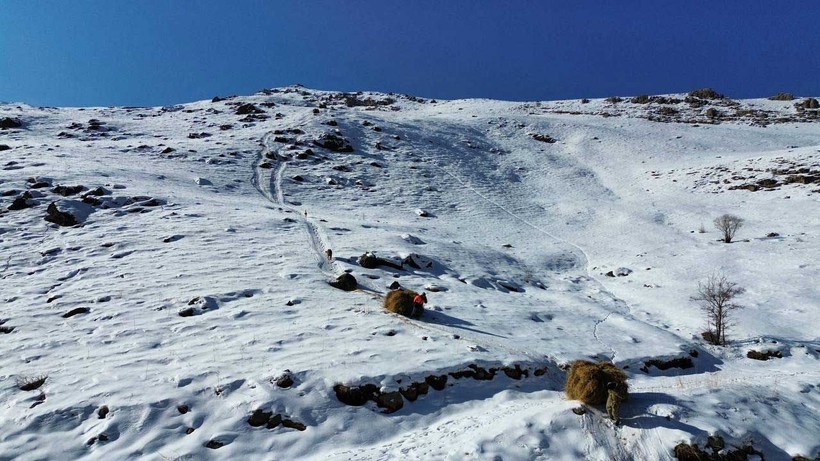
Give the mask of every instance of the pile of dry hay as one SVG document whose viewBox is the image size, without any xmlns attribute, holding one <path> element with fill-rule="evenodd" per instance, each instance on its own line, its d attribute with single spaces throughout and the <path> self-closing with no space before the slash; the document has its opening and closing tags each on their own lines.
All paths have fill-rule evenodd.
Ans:
<svg viewBox="0 0 820 461">
<path fill-rule="evenodd" d="M 384 306 L 387 310 L 404 316 L 411 317 L 413 312 L 413 299 L 418 293 L 410 290 L 402 289 L 388 291 L 384 301 Z M 421 317 L 422 311 L 416 313 L 415 318 Z"/>
<path fill-rule="evenodd" d="M 606 403 L 608 395 L 607 388 L 607 383 L 616 382 L 616 390 L 623 400 L 627 400 L 628 394 L 627 376 L 620 368 L 609 362 L 594 362 L 579 360 L 573 363 L 569 372 L 566 385 L 566 394 L 570 399 L 579 400 L 590 405 L 600 405 Z"/>
</svg>

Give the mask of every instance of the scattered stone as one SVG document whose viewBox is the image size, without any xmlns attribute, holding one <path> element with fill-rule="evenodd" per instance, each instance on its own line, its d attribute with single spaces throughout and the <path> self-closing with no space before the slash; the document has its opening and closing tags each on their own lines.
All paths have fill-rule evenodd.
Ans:
<svg viewBox="0 0 820 461">
<path fill-rule="evenodd" d="M 393 392 L 381 393 L 375 399 L 377 406 L 384 409 L 384 413 L 388 414 L 396 412 L 403 407 L 403 399 L 401 394 L 398 390 Z"/>
<path fill-rule="evenodd" d="M 572 412 L 577 415 L 582 415 L 586 414 L 587 411 L 585 407 L 581 406 L 582 407 L 576 407 L 572 409 Z"/>
<path fill-rule="evenodd" d="M 260 409 L 257 409 L 249 416 L 247 421 L 250 426 L 255 427 L 260 427 L 264 425 L 267 425 L 273 414 L 272 412 L 267 412 Z"/>
<path fill-rule="evenodd" d="M 353 148 L 347 140 L 340 136 L 332 133 L 325 133 L 317 139 L 313 141 L 313 144 L 335 152 L 354 152 Z"/>
<path fill-rule="evenodd" d="M 217 449 L 222 447 L 226 444 L 225 443 L 216 439 L 212 439 L 207 442 L 204 446 L 210 449 Z"/>
<path fill-rule="evenodd" d="M 725 96 L 721 94 L 710 88 L 703 88 L 688 92 L 688 96 L 692 98 L 706 99 L 709 100 L 721 99 L 725 99 Z"/>
<path fill-rule="evenodd" d="M 33 202 L 31 201 L 32 195 L 30 192 L 26 191 L 17 197 L 7 209 L 12 211 L 25 209 L 34 206 Z"/>
<path fill-rule="evenodd" d="M 53 193 L 63 196 L 68 196 L 77 194 L 85 190 L 85 187 L 81 185 L 73 186 L 67 186 L 59 185 L 52 189 Z"/>
<path fill-rule="evenodd" d="M 4 144 L 0 144 L 0 151 L 10 150 L 12 148 L 9 146 Z"/>
<path fill-rule="evenodd" d="M 193 307 L 189 307 L 183 309 L 178 312 L 179 317 L 190 317 L 194 315 L 195 315 L 195 311 Z"/>
<path fill-rule="evenodd" d="M 781 92 L 774 95 L 767 98 L 767 99 L 777 101 L 790 101 L 795 99 L 794 95 L 790 93 L 785 93 Z"/>
<path fill-rule="evenodd" d="M 52 202 L 47 209 L 47 214 L 44 219 L 60 226 L 74 226 L 84 221 L 93 210 L 91 206 L 80 201 L 70 200 L 61 200 L 57 202 Z"/>
<path fill-rule="evenodd" d="M 424 210 L 419 208 L 420 209 L 416 209 L 415 212 L 419 217 L 428 217 L 430 216 L 428 212 Z"/>
<path fill-rule="evenodd" d="M 169 154 L 175 151 L 175 149 L 171 147 L 168 147 L 161 151 L 162 154 Z"/>
<path fill-rule="evenodd" d="M 441 376 L 430 375 L 425 378 L 425 382 L 432 388 L 439 391 L 444 389 L 448 378 L 447 375 L 439 375 Z"/>
<path fill-rule="evenodd" d="M 762 352 L 754 350 L 747 351 L 747 357 L 751 359 L 765 361 L 769 360 L 771 358 L 783 358 L 782 352 L 774 350 L 769 350 Z"/>
<path fill-rule="evenodd" d="M 177 406 L 177 409 L 180 414 L 185 414 L 190 410 L 188 405 L 185 404 L 181 404 Z"/>
<path fill-rule="evenodd" d="M 266 113 L 261 109 L 250 103 L 241 104 L 241 105 L 237 107 L 236 112 L 237 115 L 260 114 Z"/>
<path fill-rule="evenodd" d="M 22 123 L 19 119 L 8 117 L 0 119 L 0 129 L 18 128 L 22 128 Z"/>
<path fill-rule="evenodd" d="M 817 99 L 813 98 L 806 98 L 802 103 L 802 107 L 805 109 L 816 109 L 820 108 L 820 103 Z"/>
<path fill-rule="evenodd" d="M 289 370 L 285 370 L 283 374 L 277 378 L 275 382 L 278 387 L 283 388 L 289 388 L 294 384 L 294 380 L 292 374 Z"/>
<path fill-rule="evenodd" d="M 75 316 L 75 315 L 86 314 L 90 312 L 90 309 L 87 307 L 80 307 L 71 310 L 67 312 L 62 315 L 63 318 L 69 318 Z"/>
<path fill-rule="evenodd" d="M 346 273 L 339 276 L 336 280 L 329 283 L 330 285 L 343 291 L 353 291 L 357 289 L 357 282 L 354 276 L 350 274 Z"/>
<path fill-rule="evenodd" d="M 108 413 L 109 413 L 109 409 L 107 405 L 103 405 L 98 409 L 97 413 L 99 419 L 105 419 Z"/>
<path fill-rule="evenodd" d="M 276 414 L 271 417 L 266 424 L 267 429 L 272 429 L 277 427 L 281 424 L 283 423 L 283 419 L 281 415 L 282 414 Z"/>
<path fill-rule="evenodd" d="M 338 384 L 333 387 L 337 399 L 341 402 L 347 405 L 354 406 L 361 406 L 374 397 L 378 392 L 378 388 L 372 384 L 367 384 L 360 386 L 349 386 Z"/>
<path fill-rule="evenodd" d="M 651 359 L 644 362 L 644 366 L 639 369 L 648 374 L 648 369 L 653 366 L 662 371 L 672 368 L 688 369 L 694 367 L 694 363 L 690 357 L 681 357 L 664 361 L 660 359 Z"/>
<path fill-rule="evenodd" d="M 306 429 L 306 425 L 300 422 L 298 422 L 288 419 L 283 419 L 281 423 L 284 427 L 295 429 L 301 431 L 307 430 Z"/>
</svg>

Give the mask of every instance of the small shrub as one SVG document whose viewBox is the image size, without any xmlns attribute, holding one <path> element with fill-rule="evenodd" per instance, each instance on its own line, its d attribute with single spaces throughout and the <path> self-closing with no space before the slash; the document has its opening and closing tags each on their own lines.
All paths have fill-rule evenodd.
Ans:
<svg viewBox="0 0 820 461">
<path fill-rule="evenodd" d="M 568 374 L 566 386 L 566 393 L 568 398 L 581 401 L 590 405 L 600 405 L 606 403 L 608 395 L 606 386 L 608 382 L 616 382 L 618 390 L 624 400 L 628 397 L 627 375 L 620 368 L 609 362 L 594 362 L 579 360 L 573 363 Z"/>
<path fill-rule="evenodd" d="M 736 296 L 743 293 L 744 289 L 731 282 L 723 274 L 713 274 L 704 282 L 698 282 L 698 295 L 692 299 L 701 302 L 702 309 L 706 316 L 708 330 L 702 334 L 707 341 L 715 345 L 726 345 L 726 330 L 731 326 L 730 319 L 730 312 L 743 307 L 732 302 Z"/>
<path fill-rule="evenodd" d="M 742 218 L 729 214 L 725 214 L 713 220 L 715 227 L 722 233 L 724 243 L 731 243 L 738 229 L 743 226 L 744 222 Z"/>
</svg>

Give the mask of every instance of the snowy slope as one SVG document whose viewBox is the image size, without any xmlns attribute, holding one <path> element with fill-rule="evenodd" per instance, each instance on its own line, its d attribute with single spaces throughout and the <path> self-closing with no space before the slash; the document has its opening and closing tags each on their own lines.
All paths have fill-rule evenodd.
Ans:
<svg viewBox="0 0 820 461">
<path fill-rule="evenodd" d="M 820 339 L 817 335 L 820 269 L 820 184 L 795 182 L 754 191 L 729 187 L 776 176 L 772 169 L 795 168 L 820 173 L 820 125 L 791 102 L 760 100 L 715 103 L 724 119 L 704 116 L 706 108 L 674 103 L 678 116 L 657 119 L 658 104 L 563 101 L 529 104 L 482 100 L 435 101 L 374 93 L 351 95 L 289 87 L 252 95 L 160 108 L 41 108 L 12 104 L 0 105 L 0 118 L 20 119 L 22 128 L 0 130 L 0 210 L 1 299 L 0 412 L 0 459 L 671 459 L 673 446 L 719 433 L 732 446 L 751 442 L 768 460 L 820 455 Z M 566 365 L 577 359 L 612 360 L 629 372 L 633 394 L 623 410 L 623 426 L 617 429 L 594 412 L 578 417 L 562 392 Z M 717 270 L 746 289 L 726 348 L 710 346 L 700 338 L 706 322 L 694 300 L 698 282 Z M 381 299 L 392 282 L 429 294 L 424 318 L 412 321 L 382 310 Z M 372 385 L 404 406 L 388 415 L 373 402 L 351 407 L 335 397 L 335 385 Z M 727 211 L 747 220 L 733 244 L 722 244 L 710 221 Z M 356 260 L 365 251 L 396 261 L 412 255 L 420 267 L 363 269 Z M 50 203 L 85 216 L 78 226 L 60 226 L 44 220 Z M 694 368 L 640 371 L 646 361 L 693 356 Z M 292 427 L 253 427 L 248 420 L 255 410 L 281 415 Z M 442 376 L 448 381 L 413 401 L 395 392 Z M 356 277 L 362 289 L 345 293 L 326 284 L 346 271 Z M 779 350 L 784 358 L 758 362 L 745 356 L 749 350 Z M 63 197 L 58 186 L 85 186 L 82 191 Z M 38 389 L 23 391 L 20 386 L 46 377 Z M 24 209 L 7 210 L 23 193 Z M 287 388 L 276 383 L 283 375 L 294 380 Z"/>
</svg>

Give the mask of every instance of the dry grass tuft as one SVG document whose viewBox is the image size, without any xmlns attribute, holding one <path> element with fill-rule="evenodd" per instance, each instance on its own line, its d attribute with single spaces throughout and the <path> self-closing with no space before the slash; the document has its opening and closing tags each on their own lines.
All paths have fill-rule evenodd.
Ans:
<svg viewBox="0 0 820 461">
<path fill-rule="evenodd" d="M 591 405 L 600 405 L 606 403 L 608 394 L 606 388 L 607 382 L 616 382 L 618 390 L 624 400 L 628 397 L 627 375 L 620 368 L 609 362 L 592 362 L 579 360 L 573 363 L 568 375 L 566 387 L 566 394 L 571 399 L 578 400 Z"/>
</svg>

